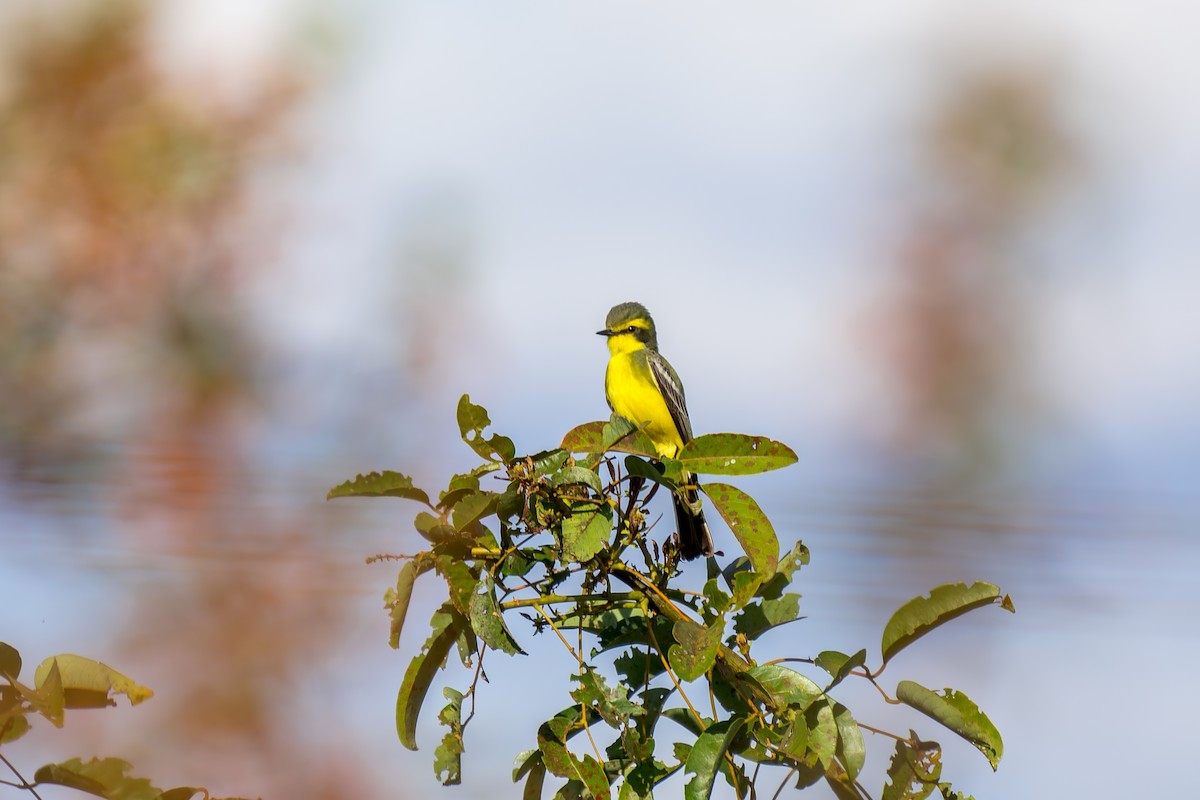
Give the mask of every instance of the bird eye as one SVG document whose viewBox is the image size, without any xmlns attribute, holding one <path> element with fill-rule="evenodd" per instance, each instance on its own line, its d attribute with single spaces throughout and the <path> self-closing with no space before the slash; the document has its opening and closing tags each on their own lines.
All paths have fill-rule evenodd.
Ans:
<svg viewBox="0 0 1200 800">
<path fill-rule="evenodd" d="M 637 329 L 636 326 L 631 325 L 626 328 L 626 332 L 630 333 L 634 333 Z"/>
</svg>

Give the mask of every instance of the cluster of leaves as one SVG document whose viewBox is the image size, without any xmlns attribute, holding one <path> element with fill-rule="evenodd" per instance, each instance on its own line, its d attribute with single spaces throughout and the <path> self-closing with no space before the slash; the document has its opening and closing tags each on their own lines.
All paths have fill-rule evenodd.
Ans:
<svg viewBox="0 0 1200 800">
<path fill-rule="evenodd" d="M 102 708 L 116 705 L 116 695 L 125 695 L 133 706 L 153 696 L 152 691 L 102 663 L 76 655 L 66 654 L 46 658 L 35 668 L 33 686 L 20 682 L 22 659 L 18 649 L 0 641 L 0 733 L 0 747 L 20 738 L 31 729 L 30 717 L 42 717 L 61 729 L 67 709 Z M 93 758 L 86 762 L 78 758 L 45 765 L 37 769 L 31 781 L 25 779 L 1 752 L 0 760 L 16 776 L 16 781 L 0 780 L 0 784 L 29 791 L 38 797 L 36 787 L 44 785 L 59 785 L 104 798 L 137 798 L 141 800 L 189 800 L 198 794 L 208 800 L 209 794 L 204 788 L 180 787 L 164 790 L 154 787 L 148 780 L 130 775 L 131 764 L 119 758 Z"/>
<path fill-rule="evenodd" d="M 460 781 L 464 730 L 474 713 L 475 697 L 488 651 L 526 655 L 508 623 L 519 614 L 535 634 L 551 631 L 577 662 L 568 706 L 538 727 L 535 747 L 518 756 L 512 780 L 525 782 L 524 797 L 539 798 L 548 775 L 562 780 L 555 797 L 650 797 L 654 787 L 681 770 L 688 775 L 685 798 L 708 798 L 719 775 L 742 797 L 751 796 L 762 768 L 777 767 L 800 789 L 824 779 L 841 798 L 869 798 L 859 779 L 865 758 L 864 727 L 830 692 L 851 675 L 871 681 L 888 702 L 908 704 L 969 741 L 996 767 L 1002 753 L 1001 735 L 968 697 L 954 690 L 933 691 L 905 679 L 890 696 L 876 681 L 895 654 L 941 624 L 977 607 L 1012 604 L 990 583 L 945 585 L 899 608 L 883 630 L 880 667 L 868 669 L 866 649 L 850 654 L 831 651 L 759 664 L 752 656 L 752 645 L 764 632 L 799 619 L 799 595 L 786 591 L 810 554 L 801 542 L 782 554 L 771 522 L 749 495 L 729 484 L 706 482 L 699 486 L 745 551 L 722 568 L 711 557 L 700 591 L 682 590 L 678 550 L 670 539 L 661 548 L 648 534 L 653 524 L 646 504 L 657 490 L 678 491 L 690 475 L 745 475 L 780 468 L 797 460 L 790 448 L 766 438 L 734 434 L 702 435 L 685 446 L 676 459 L 658 459 L 644 434 L 619 417 L 578 426 L 554 449 L 519 457 L 510 438 L 484 433 L 491 424 L 486 411 L 463 395 L 456 411 L 462 438 L 483 461 L 475 470 L 454 476 L 435 500 L 400 472 L 362 474 L 332 489 L 328 496 L 388 496 L 412 499 L 424 506 L 414 523 L 429 548 L 404 559 L 396 585 L 385 597 L 391 620 L 390 645 L 398 648 L 416 578 L 432 570 L 447 583 L 449 598 L 433 613 L 430 636 L 408 667 L 397 698 L 396 725 L 403 746 L 416 750 L 416 722 L 433 680 L 454 647 L 470 677 L 464 691 L 446 688 L 439 720 L 447 729 L 433 759 L 436 775 L 448 785 Z M 939 790 L 943 798 L 963 798 L 940 778 L 940 748 L 934 742 L 877 731 L 895 739 L 896 748 L 882 796 L 886 800 L 916 800 Z M 828 674 L 819 683 L 786 663 L 807 662 Z M 674 741 L 669 757 L 656 746 L 656 737 Z M 482 487 L 482 477 L 499 477 L 496 491 Z M 662 720 L 673 722 L 676 730 L 659 735 Z"/>
</svg>

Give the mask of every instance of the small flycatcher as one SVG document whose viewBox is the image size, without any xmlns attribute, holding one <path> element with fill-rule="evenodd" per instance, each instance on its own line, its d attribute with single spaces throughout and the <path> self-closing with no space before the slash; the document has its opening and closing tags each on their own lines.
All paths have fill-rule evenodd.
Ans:
<svg viewBox="0 0 1200 800">
<path fill-rule="evenodd" d="M 607 337 L 610 354 L 605 377 L 605 391 L 608 404 L 614 412 L 642 429 L 661 457 L 676 457 L 683 446 L 693 438 L 682 384 L 676 372 L 658 350 L 655 325 L 647 309 L 638 303 L 628 302 L 612 307 L 607 316 L 605 326 L 598 334 Z M 700 506 L 699 493 L 694 488 L 672 493 L 677 520 L 679 552 L 686 561 L 715 553 L 710 531 Z M 685 473 L 682 482 L 695 485 L 695 476 Z"/>
</svg>

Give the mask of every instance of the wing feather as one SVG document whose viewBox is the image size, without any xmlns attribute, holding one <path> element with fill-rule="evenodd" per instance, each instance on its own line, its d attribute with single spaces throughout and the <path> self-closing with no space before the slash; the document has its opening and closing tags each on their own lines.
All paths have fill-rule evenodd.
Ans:
<svg viewBox="0 0 1200 800">
<path fill-rule="evenodd" d="M 670 415 L 685 445 L 693 438 L 692 431 L 685 401 L 683 386 L 678 376 L 668 362 L 656 351 L 650 350 L 647 355 L 652 376 L 665 400 Z"/>
</svg>

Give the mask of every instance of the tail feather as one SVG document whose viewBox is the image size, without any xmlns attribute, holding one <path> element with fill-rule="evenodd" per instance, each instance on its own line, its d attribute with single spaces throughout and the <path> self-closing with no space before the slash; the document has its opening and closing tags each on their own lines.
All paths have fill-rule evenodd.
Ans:
<svg viewBox="0 0 1200 800">
<path fill-rule="evenodd" d="M 684 560 L 692 560 L 702 556 L 712 556 L 715 552 L 712 536 L 702 510 L 692 508 L 688 502 L 696 503 L 699 498 L 696 490 L 688 490 L 686 499 L 678 493 L 672 495 L 677 520 L 679 551 Z"/>
</svg>

